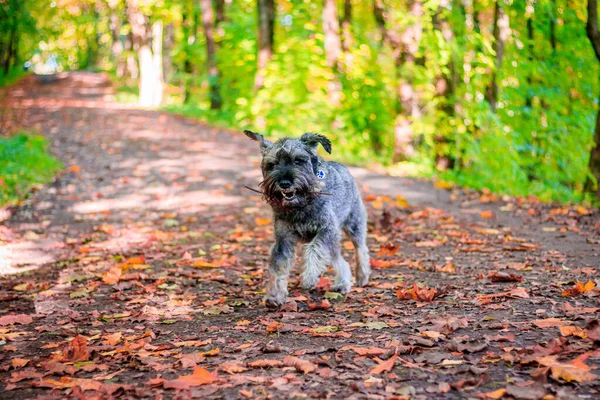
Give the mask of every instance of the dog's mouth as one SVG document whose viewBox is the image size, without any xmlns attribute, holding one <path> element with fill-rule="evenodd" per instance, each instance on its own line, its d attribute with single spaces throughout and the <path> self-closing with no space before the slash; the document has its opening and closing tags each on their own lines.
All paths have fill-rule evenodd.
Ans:
<svg viewBox="0 0 600 400">
<path fill-rule="evenodd" d="M 283 200 L 288 202 L 293 201 L 296 197 L 296 191 L 294 190 L 282 190 L 281 193 Z"/>
</svg>

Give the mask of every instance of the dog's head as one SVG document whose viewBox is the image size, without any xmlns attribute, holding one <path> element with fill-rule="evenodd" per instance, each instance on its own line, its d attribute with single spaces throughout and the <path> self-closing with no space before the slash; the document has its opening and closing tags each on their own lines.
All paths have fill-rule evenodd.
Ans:
<svg viewBox="0 0 600 400">
<path fill-rule="evenodd" d="M 264 178 L 260 186 L 268 203 L 272 206 L 278 208 L 303 207 L 315 197 L 323 178 L 323 172 L 320 168 L 320 159 L 317 154 L 317 148 L 320 143 L 327 152 L 331 154 L 331 142 L 324 136 L 313 133 L 306 133 L 298 139 L 284 138 L 273 143 L 267 140 L 260 134 L 247 130 L 243 132 L 250 138 L 258 142 L 262 153 L 261 169 Z"/>
</svg>

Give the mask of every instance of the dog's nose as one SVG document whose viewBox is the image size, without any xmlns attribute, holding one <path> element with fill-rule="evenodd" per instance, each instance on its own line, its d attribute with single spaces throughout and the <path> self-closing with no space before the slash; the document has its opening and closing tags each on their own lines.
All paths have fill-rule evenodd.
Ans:
<svg viewBox="0 0 600 400">
<path fill-rule="evenodd" d="M 279 185 L 281 189 L 287 189 L 291 187 L 292 186 L 292 182 L 288 180 L 283 180 L 279 182 Z"/>
</svg>

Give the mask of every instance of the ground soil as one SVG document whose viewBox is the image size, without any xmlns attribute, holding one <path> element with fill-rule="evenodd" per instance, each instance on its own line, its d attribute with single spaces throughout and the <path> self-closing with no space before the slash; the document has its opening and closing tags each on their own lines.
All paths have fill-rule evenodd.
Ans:
<svg viewBox="0 0 600 400">
<path fill-rule="evenodd" d="M 54 182 L 38 189 L 24 203 L 0 211 L 0 378 L 3 398 L 149 398 L 390 398 L 405 399 L 512 398 L 600 398 L 600 360 L 598 318 L 600 291 L 596 285 L 600 263 L 600 211 L 575 206 L 567 207 L 462 190 L 352 167 L 369 212 L 369 243 L 374 270 L 370 284 L 341 298 L 328 291 L 330 272 L 315 291 L 300 289 L 296 270 L 290 278 L 290 300 L 281 310 L 266 310 L 262 299 L 272 233 L 271 212 L 260 196 L 244 188 L 260 182 L 258 147 L 241 134 L 162 112 L 118 104 L 106 75 L 72 72 L 45 83 L 31 76 L 0 93 L 0 124 L 3 134 L 20 129 L 37 130 L 49 139 L 52 151 L 66 166 Z M 344 241 L 345 257 L 352 260 L 351 245 Z"/>
</svg>

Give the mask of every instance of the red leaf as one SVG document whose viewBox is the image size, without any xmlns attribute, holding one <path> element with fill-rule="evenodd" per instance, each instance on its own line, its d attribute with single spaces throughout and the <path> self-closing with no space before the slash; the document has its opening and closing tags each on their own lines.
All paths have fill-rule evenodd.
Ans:
<svg viewBox="0 0 600 400">
<path fill-rule="evenodd" d="M 79 362 L 88 361 L 90 357 L 90 354 L 87 348 L 87 339 L 81 335 L 77 335 L 63 350 L 61 354 L 56 357 L 59 361 L 70 362 Z"/>
<path fill-rule="evenodd" d="M 33 321 L 32 317 L 28 315 L 22 314 L 9 314 L 4 316 L 0 317 L 0 326 L 2 326 L 18 324 L 26 325 L 32 323 Z"/>
</svg>

